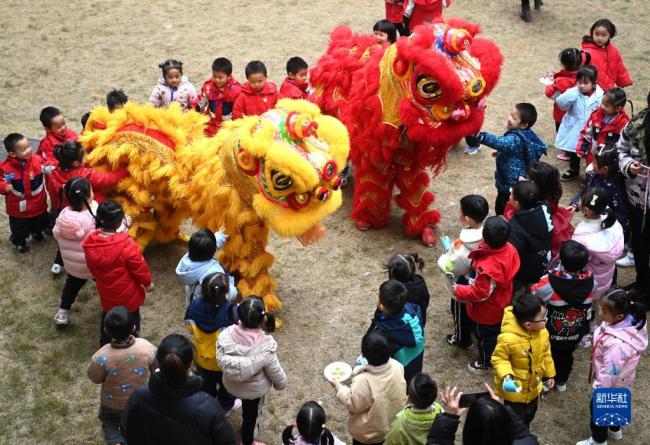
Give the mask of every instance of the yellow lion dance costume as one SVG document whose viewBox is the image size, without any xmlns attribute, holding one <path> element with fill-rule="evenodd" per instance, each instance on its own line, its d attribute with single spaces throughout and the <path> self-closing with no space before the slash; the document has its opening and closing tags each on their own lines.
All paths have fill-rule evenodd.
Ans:
<svg viewBox="0 0 650 445">
<path fill-rule="evenodd" d="M 178 238 L 180 223 L 189 217 L 197 227 L 206 227 L 214 231 L 224 229 L 228 237 L 218 259 L 236 278 L 241 296 L 260 295 L 268 310 L 278 310 L 282 305 L 275 292 L 277 285 L 269 273 L 274 258 L 266 249 L 270 229 L 284 237 L 297 236 L 306 244 L 325 233 L 319 223 L 342 204 L 338 172 L 347 160 L 349 145 L 347 130 L 337 119 L 321 114 L 318 107 L 305 101 L 281 100 L 276 108 L 260 116 L 253 116 L 226 123 L 214 138 L 205 138 L 202 132 L 207 118 L 194 112 L 183 113 L 175 104 L 168 109 L 156 109 L 148 105 L 127 104 L 124 109 L 111 113 L 104 107 L 94 108 L 80 141 L 86 146 L 88 163 L 99 170 L 114 170 L 125 165 L 129 173 L 109 195 L 120 202 L 133 221 L 129 232 L 144 249 L 152 239 L 167 243 Z"/>
</svg>

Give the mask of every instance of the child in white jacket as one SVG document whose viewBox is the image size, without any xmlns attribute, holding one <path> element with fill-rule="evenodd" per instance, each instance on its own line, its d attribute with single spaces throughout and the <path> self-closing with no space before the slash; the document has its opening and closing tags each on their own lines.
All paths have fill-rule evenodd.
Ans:
<svg viewBox="0 0 650 445">
<path fill-rule="evenodd" d="M 186 76 L 183 76 L 183 65 L 181 61 L 171 59 L 164 62 L 159 65 L 162 71 L 162 76 L 152 92 L 149 101 L 155 108 L 166 108 L 173 102 L 179 103 L 183 111 L 189 110 L 197 96 L 196 88 L 191 84 Z"/>
</svg>

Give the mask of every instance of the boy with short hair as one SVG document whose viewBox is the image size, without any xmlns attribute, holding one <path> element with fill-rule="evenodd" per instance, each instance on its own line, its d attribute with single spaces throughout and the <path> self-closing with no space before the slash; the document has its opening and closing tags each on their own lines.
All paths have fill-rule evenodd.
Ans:
<svg viewBox="0 0 650 445">
<path fill-rule="evenodd" d="M 473 373 L 481 373 L 491 368 L 490 360 L 500 331 L 504 308 L 510 303 L 512 292 L 512 280 L 520 266 L 519 257 L 515 248 L 508 241 L 510 230 L 508 223 L 500 217 L 494 216 L 486 219 L 484 224 L 482 233 L 484 242 L 475 250 L 470 253 L 469 257 L 472 261 L 472 267 L 476 274 L 475 278 L 470 280 L 468 285 L 455 284 L 453 288 L 454 294 L 458 301 L 467 303 L 466 307 L 468 316 L 473 323 L 473 332 L 477 339 L 479 359 L 468 364 L 468 370 Z"/>
<path fill-rule="evenodd" d="M 514 305 L 505 308 L 501 331 L 491 360 L 495 371 L 494 387 L 497 394 L 504 399 L 504 404 L 511 407 L 529 427 L 535 416 L 539 397 L 545 383 L 548 388 L 554 387 L 555 370 L 549 340 L 549 334 L 546 329 L 547 317 L 546 306 L 539 297 L 528 294 L 517 300 Z"/>
<path fill-rule="evenodd" d="M 275 84 L 267 80 L 267 70 L 265 65 L 260 61 L 251 61 L 246 65 L 245 72 L 247 82 L 242 86 L 241 93 L 237 98 L 234 104 L 233 115 L 233 120 L 246 116 L 260 115 L 274 107 L 281 96 Z"/>
<path fill-rule="evenodd" d="M 414 445 L 425 445 L 432 425 L 437 415 L 443 412 L 442 406 L 435 401 L 437 394 L 437 384 L 428 374 L 420 373 L 414 376 L 407 388 L 408 400 L 409 404 L 403 410 L 398 413 L 384 442 L 384 445 L 401 445 L 405 444 Z"/>
<path fill-rule="evenodd" d="M 406 299 L 408 291 L 404 284 L 394 279 L 383 282 L 380 287 L 377 308 L 368 332 L 377 331 L 384 333 L 392 344 L 392 357 L 404 366 L 404 376 L 408 385 L 414 375 L 422 372 L 424 347 L 424 339 L 420 309 L 417 304 L 407 303 Z"/>
<path fill-rule="evenodd" d="M 540 202 L 541 191 L 533 181 L 520 181 L 511 189 L 510 204 L 516 210 L 509 222 L 511 230 L 509 241 L 517 249 L 521 262 L 521 267 L 515 276 L 514 289 L 515 297 L 519 296 L 522 291 L 538 281 L 544 273 L 551 257 L 553 226 L 549 210 L 546 203 Z"/>
<path fill-rule="evenodd" d="M 337 399 L 349 412 L 348 429 L 353 439 L 353 445 L 372 444 L 379 444 L 383 442 L 397 413 L 404 407 L 405 400 L 406 386 L 403 375 L 404 371 L 402 365 L 391 357 L 391 346 L 389 341 L 382 332 L 369 332 L 362 338 L 361 352 L 367 363 L 354 368 L 350 388 L 335 380 L 330 382 L 337 392 Z"/>
<path fill-rule="evenodd" d="M 438 265 L 447 278 L 445 281 L 451 293 L 451 312 L 454 319 L 454 333 L 446 336 L 446 342 L 450 345 L 457 346 L 463 349 L 468 349 L 472 346 L 471 335 L 471 321 L 467 315 L 465 304 L 456 300 L 451 286 L 455 283 L 464 285 L 468 284 L 471 271 L 471 261 L 468 254 L 476 249 L 483 241 L 483 223 L 489 212 L 489 206 L 486 199 L 479 195 L 466 195 L 460 201 L 460 212 L 459 219 L 464 228 L 462 229 L 458 239 L 454 241 L 443 255 L 438 259 Z"/>
<path fill-rule="evenodd" d="M 111 113 L 118 109 L 122 109 L 128 101 L 128 96 L 121 90 L 113 89 L 107 93 L 106 100 L 108 109 Z"/>
<path fill-rule="evenodd" d="M 131 394 L 148 380 L 150 373 L 156 369 L 155 359 L 156 349 L 148 340 L 134 337 L 135 325 L 132 314 L 123 306 L 116 306 L 107 313 L 104 322 L 105 331 L 111 337 L 111 342 L 101 347 L 92 357 L 87 372 L 89 379 L 94 383 L 102 385 L 100 399 L 99 416 L 107 445 L 125 444 L 126 440 L 122 435 L 119 427 L 122 413 Z"/>
<path fill-rule="evenodd" d="M 487 132 L 481 132 L 474 136 L 465 137 L 467 144 L 471 147 L 476 147 L 483 144 L 497 151 L 493 155 L 496 159 L 495 184 L 498 192 L 495 204 L 495 211 L 497 215 L 502 215 L 510 194 L 510 189 L 516 185 L 520 177 L 527 177 L 529 166 L 540 159 L 541 155 L 546 153 L 547 146 L 532 129 L 537 119 L 537 113 L 534 105 L 527 103 L 518 103 L 512 110 L 506 124 L 506 133 L 502 136 L 497 136 Z"/>
<path fill-rule="evenodd" d="M 212 77 L 205 81 L 202 86 L 198 95 L 192 105 L 196 111 L 208 115 L 210 119 L 204 132 L 206 136 L 214 136 L 220 128 L 223 122 L 231 120 L 235 102 L 241 92 L 241 84 L 232 77 L 233 66 L 230 60 L 223 57 L 219 57 L 214 60 L 212 64 Z"/>
<path fill-rule="evenodd" d="M 48 106 L 41 110 L 39 118 L 45 130 L 45 135 L 41 140 L 36 154 L 40 156 L 47 164 L 58 165 L 58 162 L 53 154 L 53 147 L 68 141 L 76 141 L 78 137 L 76 133 L 67 126 L 65 119 L 61 111 L 57 108 Z"/>
<path fill-rule="evenodd" d="M 188 243 L 188 253 L 183 256 L 179 262 L 176 269 L 176 273 L 184 284 L 185 288 L 185 297 L 186 309 L 191 304 L 194 299 L 201 297 L 201 282 L 205 276 L 215 273 L 222 273 L 229 277 L 229 286 L 228 301 L 233 301 L 236 297 L 238 293 L 235 284 L 234 277 L 230 276 L 220 263 L 214 258 L 217 250 L 221 248 L 227 239 L 227 235 L 222 231 L 214 233 L 208 229 L 202 229 L 192 234 Z"/>
<path fill-rule="evenodd" d="M 589 333 L 589 320 L 591 316 L 591 307 L 595 285 L 593 272 L 586 267 L 589 259 L 589 254 L 587 248 L 579 242 L 572 240 L 567 240 L 560 249 L 560 262 L 552 267 L 531 290 L 532 294 L 539 297 L 546 303 L 548 311 L 548 320 L 546 325 L 550 338 L 551 351 L 556 370 L 555 385 L 558 391 L 562 392 L 566 391 L 566 385 L 573 366 L 573 354 L 582 337 Z"/>
<path fill-rule="evenodd" d="M 8 216 L 11 234 L 10 241 L 21 254 L 30 251 L 25 241 L 31 235 L 37 241 L 43 241 L 43 232 L 47 227 L 49 223 L 44 175 L 51 173 L 53 167 L 44 165 L 40 155 L 32 154 L 28 139 L 24 135 L 17 133 L 10 133 L 3 141 L 8 154 L 7 158 L 0 164 L 0 171 L 4 180 L 0 189 L 0 194 L 5 195 L 6 212 Z"/>
<path fill-rule="evenodd" d="M 287 76 L 281 84 L 280 93 L 282 97 L 294 99 L 307 99 L 311 91 L 307 80 L 308 74 L 308 66 L 304 59 L 300 57 L 292 57 L 287 61 L 286 68 Z"/>
</svg>

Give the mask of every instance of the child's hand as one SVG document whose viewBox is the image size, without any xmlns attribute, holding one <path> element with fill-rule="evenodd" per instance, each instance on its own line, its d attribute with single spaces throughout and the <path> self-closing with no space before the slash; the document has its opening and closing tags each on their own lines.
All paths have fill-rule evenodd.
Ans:
<svg viewBox="0 0 650 445">
<path fill-rule="evenodd" d="M 501 403 L 501 401 L 489 384 L 485 383 L 484 384 L 485 388 L 486 386 L 487 391 L 490 395 L 492 399 L 500 403 Z"/>
<path fill-rule="evenodd" d="M 638 175 L 642 173 L 642 172 L 647 169 L 641 165 L 641 164 L 637 162 L 633 162 L 630 166 L 629 169 L 630 173 L 634 175 Z"/>
<path fill-rule="evenodd" d="M 566 211 L 567 210 L 572 213 L 575 213 L 577 210 L 577 206 L 575 205 L 570 205 L 566 207 Z"/>
<path fill-rule="evenodd" d="M 148 292 L 152 292 L 154 289 L 154 283 L 152 282 L 149 286 L 145 287 L 145 291 Z"/>
<path fill-rule="evenodd" d="M 460 408 L 459 403 L 460 403 L 460 399 L 463 393 L 457 389 L 457 387 L 449 388 L 451 387 L 446 387 L 440 395 L 440 401 L 443 406 L 445 412 L 450 414 L 459 416 L 468 410 L 466 408 Z"/>
<path fill-rule="evenodd" d="M 555 386 L 555 382 L 554 378 L 548 378 L 550 379 L 546 380 L 545 385 L 549 390 L 553 388 Z"/>
<path fill-rule="evenodd" d="M 337 392 L 339 392 L 338 391 L 342 385 L 339 380 L 328 380 L 331 386 L 335 388 Z"/>
<path fill-rule="evenodd" d="M 513 393 L 520 392 L 522 388 L 518 386 L 516 382 L 511 375 L 506 375 L 503 380 L 502 387 L 505 392 Z"/>
</svg>

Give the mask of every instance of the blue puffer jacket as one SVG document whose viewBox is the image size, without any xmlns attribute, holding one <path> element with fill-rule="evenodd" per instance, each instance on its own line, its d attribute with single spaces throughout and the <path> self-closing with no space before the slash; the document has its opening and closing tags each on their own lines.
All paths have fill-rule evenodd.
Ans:
<svg viewBox="0 0 650 445">
<path fill-rule="evenodd" d="M 542 154 L 546 154 L 547 148 L 546 144 L 542 141 L 532 129 L 516 129 L 509 130 L 502 136 L 497 136 L 486 132 L 482 132 L 477 135 L 479 142 L 497 151 L 496 158 L 495 185 L 498 190 L 508 191 L 518 182 L 519 178 L 527 176 L 529 166 L 534 162 L 539 160 Z"/>
</svg>

